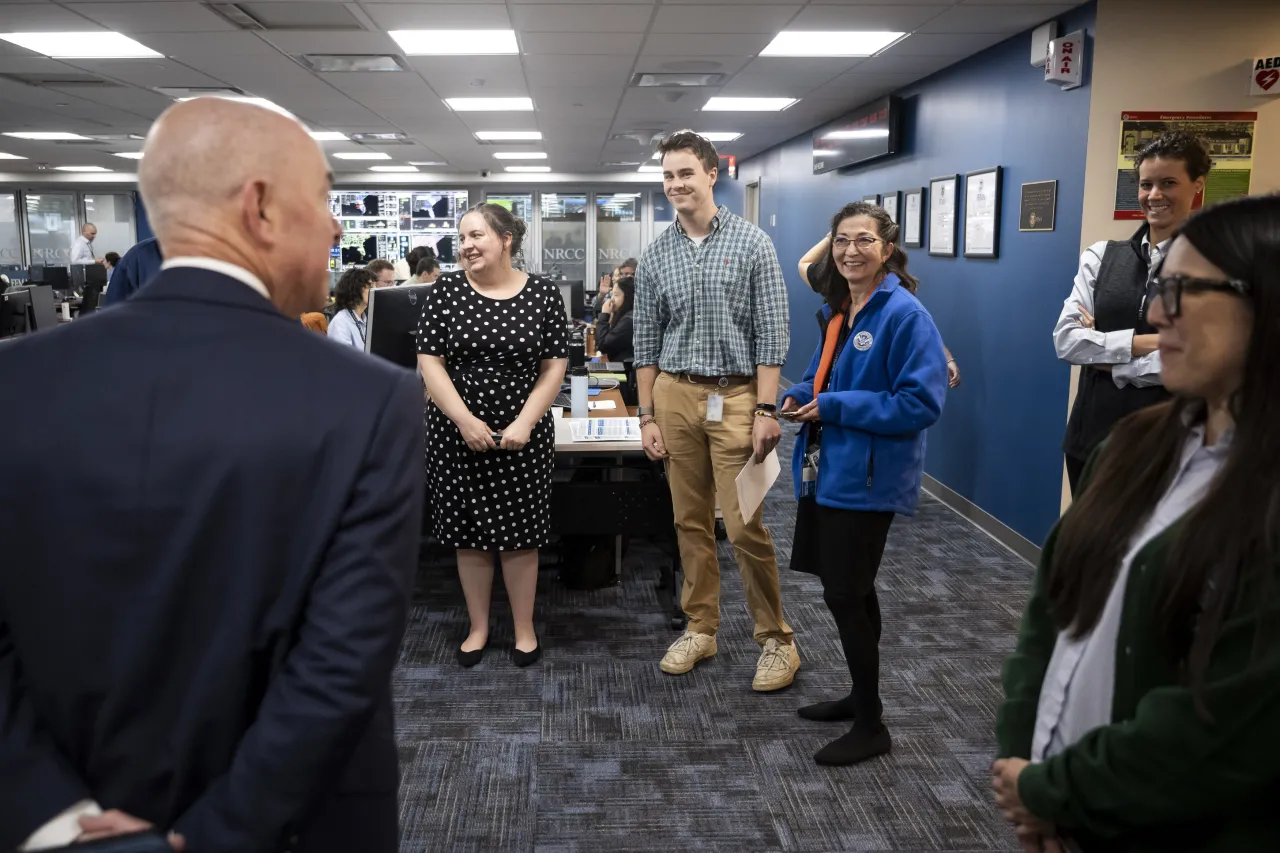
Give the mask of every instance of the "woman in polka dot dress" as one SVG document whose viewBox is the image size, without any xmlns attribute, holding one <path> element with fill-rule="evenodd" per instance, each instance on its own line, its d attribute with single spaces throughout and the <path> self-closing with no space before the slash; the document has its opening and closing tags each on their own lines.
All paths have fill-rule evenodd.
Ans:
<svg viewBox="0 0 1280 853">
<path fill-rule="evenodd" d="M 456 547 L 459 573 L 470 617 L 470 633 L 457 652 L 460 665 L 473 666 L 481 660 L 488 640 L 493 567 L 491 552 L 499 551 L 515 629 L 514 663 L 523 666 L 534 663 L 542 653 L 533 626 L 539 548 L 548 542 L 555 427 L 548 411 L 561 386 L 568 355 L 567 319 L 558 287 L 546 279 L 514 270 L 510 258 L 519 251 L 527 226 L 500 205 L 478 204 L 465 214 L 459 224 L 461 271 L 442 275 L 426 298 L 418 331 L 420 368 L 430 394 L 427 472 L 433 532 L 439 542 Z"/>
</svg>

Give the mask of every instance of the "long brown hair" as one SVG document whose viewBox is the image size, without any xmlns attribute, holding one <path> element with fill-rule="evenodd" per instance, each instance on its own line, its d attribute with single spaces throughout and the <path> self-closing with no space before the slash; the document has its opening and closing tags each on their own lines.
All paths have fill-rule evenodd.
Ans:
<svg viewBox="0 0 1280 853">
<path fill-rule="evenodd" d="M 899 242 L 899 227 L 880 206 L 860 201 L 847 204 L 833 217 L 830 230 L 833 236 L 827 251 L 826 262 L 822 268 L 819 290 L 833 310 L 839 310 L 848 298 L 848 283 L 840 273 L 834 255 L 834 236 L 840 224 L 846 219 L 857 216 L 867 216 L 876 222 L 878 236 L 886 242 L 894 244 L 894 250 L 884 264 L 885 269 L 896 274 L 904 288 L 914 294 L 918 287 L 918 280 L 907 272 L 907 256 Z"/>
<path fill-rule="evenodd" d="M 616 325 L 619 320 L 631 312 L 634 306 L 634 278 L 630 276 L 621 276 L 615 286 L 621 291 L 624 297 L 621 305 L 613 306 L 610 319 L 610 325 Z"/>
<path fill-rule="evenodd" d="M 1180 668 L 1193 690 L 1198 711 L 1207 718 L 1202 694 L 1209 661 L 1227 616 L 1243 606 L 1258 621 L 1254 652 L 1279 625 L 1263 616 L 1273 604 L 1275 563 L 1280 551 L 1280 448 L 1273 431 L 1280 418 L 1280 196 L 1242 198 L 1217 205 L 1189 219 L 1180 235 L 1229 277 L 1247 282 L 1254 316 L 1241 387 L 1232 401 L 1234 433 L 1227 456 L 1204 498 L 1185 516 L 1162 571 L 1163 585 L 1155 613 L 1159 644 L 1169 663 Z M 1182 398 L 1131 414 L 1115 426 L 1085 489 L 1061 520 L 1046 582 L 1050 608 L 1056 626 L 1078 638 L 1095 628 L 1132 537 L 1168 487 L 1191 427 L 1204 416 L 1204 401 Z"/>
</svg>

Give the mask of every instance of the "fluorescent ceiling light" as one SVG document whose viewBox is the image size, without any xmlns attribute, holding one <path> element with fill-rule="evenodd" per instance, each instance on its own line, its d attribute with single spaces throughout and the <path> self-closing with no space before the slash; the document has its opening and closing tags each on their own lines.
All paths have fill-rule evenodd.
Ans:
<svg viewBox="0 0 1280 853">
<path fill-rule="evenodd" d="M 541 132 L 537 131 L 478 131 L 475 135 L 480 141 L 539 141 L 543 138 Z"/>
<path fill-rule="evenodd" d="M 812 149 L 812 156 L 835 156 L 841 154 L 842 151 L 835 149 Z"/>
<path fill-rule="evenodd" d="M 390 166 L 376 166 L 370 167 L 370 171 L 377 172 L 418 172 L 417 168 L 411 165 L 394 165 Z"/>
<path fill-rule="evenodd" d="M 258 106 L 267 109 L 292 117 L 292 113 L 266 98 L 248 96 L 211 94 L 207 94 L 194 97 L 182 97 L 175 99 L 181 102 L 187 102 L 203 97 L 213 97 Z"/>
<path fill-rule="evenodd" d="M 638 171 L 645 173 L 661 173 L 663 170 L 662 166 L 658 165 L 650 165 L 646 164 L 639 167 Z"/>
<path fill-rule="evenodd" d="M 448 164 L 443 161 L 408 161 L 409 165 L 416 166 L 436 167 L 441 166 L 447 166 Z"/>
<path fill-rule="evenodd" d="M 89 137 L 83 136 L 78 134 L 63 132 L 7 132 L 2 135 L 32 141 L 94 141 Z"/>
<path fill-rule="evenodd" d="M 114 156 L 128 159 L 139 160 L 143 158 L 143 152 L 139 151 L 140 152 L 123 152 L 115 153 Z"/>
<path fill-rule="evenodd" d="M 798 99 L 781 97 L 714 97 L 709 99 L 702 109 L 706 111 L 782 111 L 796 103 Z"/>
<path fill-rule="evenodd" d="M 338 132 L 322 131 L 311 131 L 310 134 L 313 139 L 317 141 L 346 141 L 347 135 Z"/>
<path fill-rule="evenodd" d="M 530 111 L 534 109 L 532 99 L 527 97 L 482 97 L 478 98 L 445 98 L 445 104 L 455 111 Z"/>
<path fill-rule="evenodd" d="M 332 154 L 333 157 L 346 160 L 391 160 L 390 154 L 379 152 L 338 152 Z"/>
<path fill-rule="evenodd" d="M 397 43 L 406 55 L 485 55 L 518 54 L 519 51 L 514 30 L 395 30 L 388 33 Z"/>
<path fill-rule="evenodd" d="M 551 166 L 509 166 L 504 168 L 506 172 L 517 173 L 547 173 L 551 172 Z"/>
<path fill-rule="evenodd" d="M 890 136 L 888 128 L 872 129 L 865 129 L 834 131 L 823 135 L 822 139 L 840 140 L 881 138 Z"/>
<path fill-rule="evenodd" d="M 113 170 L 99 166 L 56 166 L 55 170 L 66 172 L 110 172 Z"/>
<path fill-rule="evenodd" d="M 505 160 L 545 160 L 549 156 L 544 152 L 494 152 L 494 159 Z"/>
<path fill-rule="evenodd" d="M 7 153 L 3 152 L 0 152 L 0 160 L 24 160 L 28 158 L 17 155 Z"/>
<path fill-rule="evenodd" d="M 872 56 L 903 37 L 906 33 L 886 31 L 785 31 L 778 34 L 762 52 L 760 56 L 805 57 L 861 57 Z"/>
<path fill-rule="evenodd" d="M 16 33 L 0 33 L 0 39 L 52 58 L 77 59 L 145 58 L 162 58 L 163 55 L 122 34 L 108 31 L 90 32 Z"/>
<path fill-rule="evenodd" d="M 739 132 L 695 132 L 701 136 L 712 142 L 730 142 L 739 139 L 743 134 Z"/>
</svg>

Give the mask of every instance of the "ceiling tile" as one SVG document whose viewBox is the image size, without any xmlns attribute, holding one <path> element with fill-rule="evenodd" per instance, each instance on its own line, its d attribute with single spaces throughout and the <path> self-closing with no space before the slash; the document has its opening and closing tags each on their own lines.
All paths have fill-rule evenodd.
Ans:
<svg viewBox="0 0 1280 853">
<path fill-rule="evenodd" d="M 480 3 L 467 4 L 447 3 L 414 4 L 392 3 L 367 3 L 363 7 L 375 23 L 386 30 L 407 29 L 511 29 L 511 22 L 504 3 Z"/>
<path fill-rule="evenodd" d="M 275 56 L 279 53 L 275 47 L 252 33 L 244 32 L 233 32 L 214 35 L 199 33 L 178 33 L 147 34 L 142 40 L 147 46 L 169 57 L 181 59 L 188 56 L 238 57 L 255 56 Z"/>
<path fill-rule="evenodd" d="M 316 76 L 347 96 L 372 108 L 385 102 L 404 102 L 438 114 L 447 112 L 447 108 L 440 101 L 438 97 L 419 75 L 411 72 L 349 72 L 320 74 Z"/>
<path fill-rule="evenodd" d="M 951 9 L 950 5 L 921 5 L 902 4 L 898 5 L 821 6 L 812 4 L 801 12 L 788 28 L 794 30 L 823 30 L 856 31 L 881 30 L 911 32 L 937 16 Z"/>
<path fill-rule="evenodd" d="M 42 3 L 2 3 L 0 7 L 0 28 L 7 32 L 61 32 L 96 31 L 102 27 L 73 12 L 58 6 Z"/>
<path fill-rule="evenodd" d="M 725 34 L 680 33 L 649 36 L 641 54 L 653 56 L 697 56 L 701 54 L 716 56 L 756 56 L 772 39 L 772 34 Z"/>
<path fill-rule="evenodd" d="M 524 32 L 577 33 L 642 33 L 647 31 L 655 7 L 651 4 L 605 5 L 598 8 L 581 5 L 531 5 L 512 7 L 513 17 L 516 28 Z"/>
<path fill-rule="evenodd" d="M 741 70 L 753 59 L 749 56 L 682 55 L 664 56 L 657 56 L 650 54 L 643 54 L 636 65 L 636 71 L 651 73 L 665 72 L 670 73 L 711 73 L 716 72 L 731 75 Z"/>
<path fill-rule="evenodd" d="M 819 100 L 831 98 L 850 98 L 849 92 L 859 92 L 868 90 L 891 91 L 906 85 L 919 78 L 919 74 L 914 72 L 895 74 L 865 72 L 860 65 L 810 93 L 809 100 Z M 850 108 L 857 106 L 859 102 L 848 100 L 846 102 Z"/>
<path fill-rule="evenodd" d="M 811 90 L 828 82 L 858 66 L 866 60 L 859 58 L 814 58 L 802 59 L 771 57 L 758 57 L 747 64 L 723 89 L 721 94 L 749 95 L 753 89 L 766 96 L 781 95 L 800 97 Z"/>
<path fill-rule="evenodd" d="M 389 35 L 379 32 L 290 31 L 276 32 L 268 31 L 261 34 L 261 38 L 281 51 L 293 55 L 308 53 L 357 54 L 400 54 L 400 48 Z"/>
<path fill-rule="evenodd" d="M 859 73 L 872 73 L 903 74 L 918 77 L 926 76 L 955 63 L 958 58 L 951 56 L 935 57 L 898 55 L 889 53 L 867 59 L 857 66 Z"/>
<path fill-rule="evenodd" d="M 456 57 L 408 57 L 407 61 L 441 97 L 498 97 L 527 95 L 527 89 L 519 56 L 476 56 L 461 61 Z M 483 86 L 472 85 L 483 80 Z"/>
<path fill-rule="evenodd" d="M 471 131 L 482 130 L 531 130 L 540 129 L 535 113 L 504 113 L 482 112 L 454 113 L 455 118 Z"/>
<path fill-rule="evenodd" d="M 70 65 L 134 85 L 148 88 L 163 87 L 209 87 L 226 86 L 225 82 L 193 70 L 174 60 L 114 60 L 78 59 L 67 61 Z"/>
<path fill-rule="evenodd" d="M 885 56 L 920 56 L 953 57 L 959 58 L 969 56 L 1009 37 L 1008 33 L 974 33 L 949 35 L 917 33 L 906 38 L 886 50 Z"/>
<path fill-rule="evenodd" d="M 94 89 L 90 97 L 98 105 L 131 112 L 141 117 L 153 119 L 166 109 L 174 104 L 173 100 L 163 95 L 129 86 Z M 49 87 L 56 91 L 61 91 L 74 95 L 79 94 L 78 89 L 70 88 Z"/>
<path fill-rule="evenodd" d="M 573 57 L 527 56 L 522 59 L 526 77 L 531 87 L 575 86 L 597 88 L 614 86 L 623 87 L 628 83 L 634 59 L 630 56 L 579 56 Z"/>
<path fill-rule="evenodd" d="M 522 52 L 527 55 L 618 55 L 635 56 L 645 36 L 641 33 L 595 33 L 588 39 L 576 33 L 536 32 L 519 32 L 517 36 Z"/>
<path fill-rule="evenodd" d="M 774 35 L 786 27 L 800 9 L 800 5 L 717 5 L 696 5 L 662 6 L 658 11 L 651 32 L 658 33 L 720 32 L 731 29 L 736 32 L 766 33 Z"/>
<path fill-rule="evenodd" d="M 925 33 L 997 33 L 1013 34 L 1032 28 L 1062 12 L 1073 8 L 1075 3 L 1059 3 L 1052 5 L 982 5 L 966 4 L 947 11 L 932 20 L 919 31 Z"/>
<path fill-rule="evenodd" d="M 592 119 L 611 119 L 615 114 L 624 91 L 624 87 L 596 88 L 556 86 L 530 88 L 540 114 L 557 121 L 570 121 Z"/>
<path fill-rule="evenodd" d="M 64 62 L 37 55 L 25 56 L 0 56 L 0 74 L 11 74 L 74 73 L 76 68 Z"/>
<path fill-rule="evenodd" d="M 207 32 L 236 31 L 234 25 L 196 2 L 115 2 L 69 3 L 66 7 L 112 30 L 128 34 L 162 32 Z"/>
</svg>

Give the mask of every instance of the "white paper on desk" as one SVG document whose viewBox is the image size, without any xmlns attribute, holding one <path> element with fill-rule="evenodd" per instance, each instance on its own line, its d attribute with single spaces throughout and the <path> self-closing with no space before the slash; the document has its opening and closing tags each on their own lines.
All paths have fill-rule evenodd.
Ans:
<svg viewBox="0 0 1280 853">
<path fill-rule="evenodd" d="M 588 406 L 589 410 L 606 410 L 615 409 L 616 405 L 614 400 L 605 400 L 601 401 L 589 401 Z"/>
<path fill-rule="evenodd" d="M 570 419 L 573 442 L 592 441 L 639 441 L 641 436 L 637 418 L 602 418 Z"/>
<path fill-rule="evenodd" d="M 765 496 L 780 475 L 780 463 L 775 449 L 766 458 L 762 463 L 757 464 L 753 457 L 744 467 L 736 479 L 737 498 L 744 523 L 749 523 L 761 505 Z"/>
</svg>

